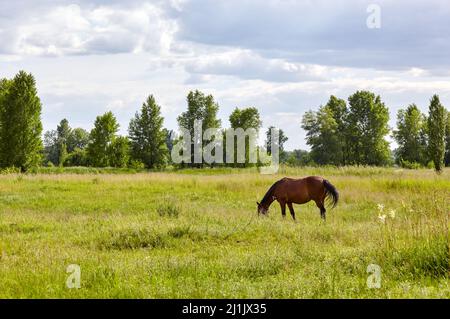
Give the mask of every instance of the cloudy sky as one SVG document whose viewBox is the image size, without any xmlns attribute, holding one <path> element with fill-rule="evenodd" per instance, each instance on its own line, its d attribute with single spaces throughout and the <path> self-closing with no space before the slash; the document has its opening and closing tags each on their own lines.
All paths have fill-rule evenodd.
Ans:
<svg viewBox="0 0 450 319">
<path fill-rule="evenodd" d="M 198 89 L 214 95 L 220 105 L 220 116 L 224 127 L 228 126 L 228 116 L 235 107 L 257 106 L 261 112 L 264 128 L 273 125 L 283 128 L 289 137 L 287 149 L 307 148 L 300 125 L 302 114 L 325 103 L 331 93 L 345 99 L 356 90 L 367 89 L 381 95 L 391 112 L 391 126 L 395 125 L 395 115 L 398 109 L 414 102 L 425 112 L 432 94 L 438 93 L 447 109 L 450 104 L 450 7 L 448 0 L 409 1 L 397 0 L 386 1 L 340 0 L 335 1 L 253 0 L 176 0 L 158 1 L 80 0 L 76 1 L 54 0 L 0 0 L 0 77 L 11 77 L 21 69 L 35 74 L 43 107 L 44 130 L 54 129 L 61 118 L 67 118 L 73 127 L 91 128 L 96 116 L 110 109 L 115 113 L 121 125 L 121 133 L 126 134 L 129 119 L 137 111 L 148 94 L 154 94 L 161 105 L 167 128 L 176 129 L 176 116 L 186 108 L 185 98 L 189 90 Z M 367 21 L 373 12 L 370 4 L 376 4 L 380 10 L 380 28 L 368 28 Z"/>
</svg>

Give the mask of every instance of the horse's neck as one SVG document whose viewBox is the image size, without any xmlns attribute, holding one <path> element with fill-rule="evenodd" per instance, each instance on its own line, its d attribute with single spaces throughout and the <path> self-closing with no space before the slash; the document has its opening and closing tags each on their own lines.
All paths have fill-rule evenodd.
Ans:
<svg viewBox="0 0 450 319">
<path fill-rule="evenodd" d="M 273 195 L 273 192 L 264 203 L 263 201 L 261 204 L 261 205 L 267 209 L 268 209 L 275 199 Z"/>
</svg>

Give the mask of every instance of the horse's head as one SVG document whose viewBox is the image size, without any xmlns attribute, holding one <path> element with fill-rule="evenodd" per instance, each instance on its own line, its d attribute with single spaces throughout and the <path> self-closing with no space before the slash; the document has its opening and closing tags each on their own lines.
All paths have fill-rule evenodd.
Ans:
<svg viewBox="0 0 450 319">
<path fill-rule="evenodd" d="M 268 213 L 268 209 L 262 205 L 258 202 L 256 202 L 257 204 L 257 209 L 258 215 L 263 214 L 261 215 L 266 215 Z"/>
</svg>

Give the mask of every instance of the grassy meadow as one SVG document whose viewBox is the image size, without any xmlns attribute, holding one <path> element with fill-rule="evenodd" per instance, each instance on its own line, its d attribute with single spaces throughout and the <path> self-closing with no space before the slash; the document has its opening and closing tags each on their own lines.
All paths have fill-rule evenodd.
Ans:
<svg viewBox="0 0 450 319">
<path fill-rule="evenodd" d="M 431 170 L 404 170 L 392 168 L 284 168 L 276 175 L 262 175 L 251 169 L 210 169 L 161 172 L 105 173 L 72 170 L 46 171 L 30 175 L 7 174 L 0 176 L 0 298 L 450 298 L 449 261 L 450 169 L 438 176 Z M 327 223 L 322 223 L 316 204 L 294 205 L 298 222 L 293 222 L 287 210 L 287 219 L 282 219 L 278 203 L 272 205 L 268 217 L 257 217 L 255 201 L 260 200 L 273 182 L 284 176 L 300 177 L 318 174 L 330 180 L 340 192 L 340 202 L 336 208 L 327 212 Z M 81 289 L 66 288 L 67 267 L 72 263 L 81 267 Z M 369 289 L 367 285 L 369 264 L 379 265 L 381 270 L 381 287 Z"/>
</svg>

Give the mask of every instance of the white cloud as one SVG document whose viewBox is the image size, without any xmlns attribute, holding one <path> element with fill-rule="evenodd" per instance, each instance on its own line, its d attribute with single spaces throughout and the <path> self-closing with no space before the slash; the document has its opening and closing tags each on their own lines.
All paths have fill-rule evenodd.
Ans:
<svg viewBox="0 0 450 319">
<path fill-rule="evenodd" d="M 294 63 L 288 62 L 282 59 L 267 59 L 249 50 L 234 49 L 218 53 L 211 53 L 200 56 L 187 62 L 185 66 L 187 71 L 193 74 L 208 74 L 236 76 L 245 79 L 259 79 L 268 81 L 279 82 L 310 81 L 325 80 L 327 73 L 332 69 L 324 66 L 310 64 Z"/>
<path fill-rule="evenodd" d="M 415 67 L 413 67 L 409 69 L 407 73 L 408 74 L 413 77 L 420 77 L 431 74 L 429 72 L 429 71 L 419 68 Z"/>
<path fill-rule="evenodd" d="M 181 12 L 183 10 L 183 6 L 189 1 L 187 0 L 169 0 L 170 6 L 179 12 Z"/>
<path fill-rule="evenodd" d="M 12 53 L 23 55 L 77 55 L 100 54 L 132 52 L 149 52 L 160 54 L 169 51 L 173 36 L 177 29 L 176 23 L 165 17 L 161 8 L 151 4 L 145 3 L 138 6 L 129 8 L 123 8 L 107 6 L 100 6 L 96 7 L 88 6 L 83 7 L 75 4 L 51 7 L 41 15 L 18 21 L 13 30 L 1 32 L 13 39 L 13 47 L 8 50 Z"/>
</svg>

